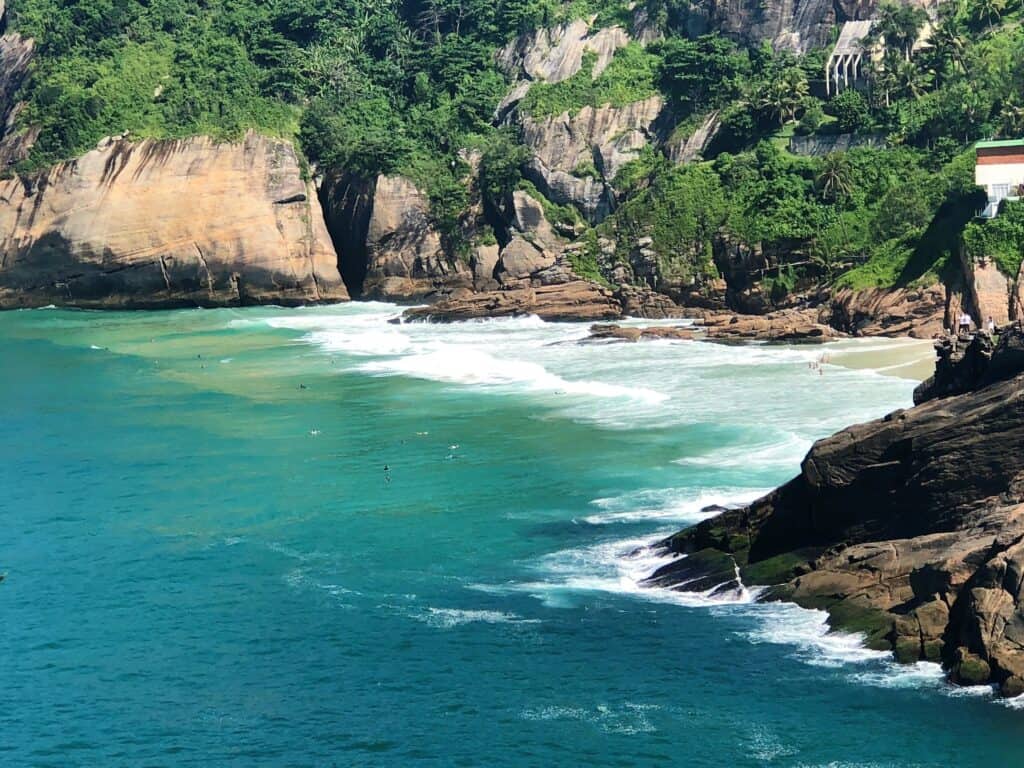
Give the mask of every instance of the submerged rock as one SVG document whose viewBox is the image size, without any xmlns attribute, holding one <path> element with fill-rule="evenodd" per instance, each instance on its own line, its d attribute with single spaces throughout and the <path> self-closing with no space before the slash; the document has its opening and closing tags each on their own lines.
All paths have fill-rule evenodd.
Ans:
<svg viewBox="0 0 1024 768">
<path fill-rule="evenodd" d="M 753 504 L 715 516 L 662 542 L 663 548 L 686 556 L 655 572 L 648 583 L 690 591 L 727 576 L 723 556 L 734 558 L 747 585 L 769 585 L 768 597 L 828 610 L 832 626 L 865 633 L 869 646 L 892 649 L 901 661 L 941 660 L 953 681 L 964 684 L 997 683 L 1010 692 L 1020 689 L 1024 674 L 1024 456 L 1018 449 L 1024 442 L 1024 357 L 1015 353 L 1022 335 L 1013 333 L 1019 340 L 999 345 L 989 366 L 1001 377 L 988 383 L 987 374 L 973 392 L 931 401 L 840 432 L 817 442 L 805 458 L 798 477 Z"/>
<path fill-rule="evenodd" d="M 583 341 L 617 341 L 634 342 L 642 340 L 691 340 L 695 338 L 694 329 L 687 327 L 678 327 L 658 326 L 642 328 L 638 327 L 628 327 L 611 324 L 596 324 L 590 327 L 590 335 Z"/>
</svg>

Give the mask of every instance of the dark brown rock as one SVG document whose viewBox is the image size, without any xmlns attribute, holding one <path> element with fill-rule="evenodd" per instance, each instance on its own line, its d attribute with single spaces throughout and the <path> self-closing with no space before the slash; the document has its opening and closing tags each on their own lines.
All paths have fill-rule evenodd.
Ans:
<svg viewBox="0 0 1024 768">
<path fill-rule="evenodd" d="M 863 632 L 871 646 L 892 649 L 901 661 L 941 660 L 955 683 L 972 684 L 990 682 L 1005 685 L 1005 694 L 1020 690 L 1024 667 L 1024 451 L 1024 360 L 1014 354 L 1015 345 L 1007 343 L 1007 362 L 1002 362 L 998 347 L 991 361 L 1003 378 L 966 394 L 936 400 L 842 431 L 815 444 L 803 462 L 800 476 L 751 505 L 722 513 L 662 542 L 664 548 L 685 556 L 653 574 L 649 583 L 688 590 L 729 575 L 723 567 L 693 568 L 701 563 L 723 563 L 723 555 L 735 559 L 746 584 L 774 585 L 768 595 L 829 611 L 833 626 Z M 1004 376 L 1016 365 L 1016 376 Z"/>
<path fill-rule="evenodd" d="M 584 341 L 621 341 L 632 342 L 657 339 L 670 340 L 692 340 L 695 336 L 692 328 L 656 326 L 644 328 L 634 327 L 626 327 L 613 324 L 596 324 L 590 327 L 591 335 Z"/>
<path fill-rule="evenodd" d="M 813 311 L 789 310 L 781 310 L 764 315 L 738 315 L 726 313 L 706 313 L 702 322 L 702 328 L 709 340 L 718 341 L 808 342 L 822 342 L 836 339 L 844 335 L 831 327 L 817 322 L 817 313 Z"/>
<path fill-rule="evenodd" d="M 406 320 L 424 320 L 434 322 L 445 322 L 492 317 L 535 315 L 545 320 L 578 321 L 609 320 L 621 317 L 621 307 L 609 290 L 588 281 L 576 280 L 571 282 L 537 286 L 527 285 L 514 289 L 473 293 L 464 297 L 447 299 L 428 307 L 417 307 L 407 310 L 402 317 Z"/>
<path fill-rule="evenodd" d="M 819 321 L 827 323 L 844 332 L 858 336 L 909 336 L 915 338 L 935 338 L 944 332 L 950 299 L 945 288 L 939 284 L 925 288 L 888 290 L 880 289 L 871 289 L 856 291 L 845 289 L 836 293 Z"/>
</svg>

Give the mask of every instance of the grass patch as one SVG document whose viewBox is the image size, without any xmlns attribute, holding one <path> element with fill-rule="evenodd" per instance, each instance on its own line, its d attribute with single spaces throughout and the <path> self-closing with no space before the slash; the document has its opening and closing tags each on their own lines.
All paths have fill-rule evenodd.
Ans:
<svg viewBox="0 0 1024 768">
<path fill-rule="evenodd" d="M 535 83 L 520 103 L 523 112 L 535 118 L 553 117 L 565 113 L 574 115 L 586 107 L 597 107 L 607 104 L 613 107 L 622 107 L 657 94 L 656 75 L 659 58 L 637 43 L 633 42 L 617 51 L 606 69 L 596 79 L 592 73 L 598 57 L 592 52 L 585 53 L 580 71 L 571 77 L 558 83 Z"/>
<path fill-rule="evenodd" d="M 549 223 L 571 228 L 583 223 L 583 219 L 577 209 L 571 205 L 558 205 L 547 199 L 536 187 L 533 183 L 525 179 L 521 179 L 517 185 L 517 189 L 526 193 L 541 205 L 546 219 Z"/>
</svg>

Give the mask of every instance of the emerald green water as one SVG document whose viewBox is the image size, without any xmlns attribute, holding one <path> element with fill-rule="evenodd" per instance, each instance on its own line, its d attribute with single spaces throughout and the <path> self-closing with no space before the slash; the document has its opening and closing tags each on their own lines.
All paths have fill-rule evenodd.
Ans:
<svg viewBox="0 0 1024 768">
<path fill-rule="evenodd" d="M 267 309 L 108 314 L 45 310 L 0 314 L 0 571 L 8 575 L 0 587 L 0 766 L 391 766 L 654 766 L 967 766 L 1024 764 L 1021 713 L 981 692 L 949 690 L 928 664 L 901 669 L 849 636 L 826 635 L 821 615 L 789 607 L 640 590 L 635 583 L 660 561 L 642 545 L 699 518 L 702 505 L 747 500 L 793 475 L 812 439 L 911 402 L 910 359 L 927 360 L 928 345 L 877 341 L 830 345 L 823 375 L 811 368 L 822 348 L 735 348 L 685 342 L 606 346 L 579 344 L 586 327 L 517 320 L 441 326 L 391 326 L 392 306 L 365 304 L 306 310 Z"/>
</svg>

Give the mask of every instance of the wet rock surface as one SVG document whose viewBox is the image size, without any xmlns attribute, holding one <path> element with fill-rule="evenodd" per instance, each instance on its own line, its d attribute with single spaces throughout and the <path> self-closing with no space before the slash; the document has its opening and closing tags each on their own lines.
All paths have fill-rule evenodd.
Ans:
<svg viewBox="0 0 1024 768">
<path fill-rule="evenodd" d="M 1018 329 L 1006 331 L 975 389 L 956 396 L 943 397 L 840 432 L 817 442 L 803 461 L 799 476 L 751 505 L 724 512 L 663 541 L 660 547 L 684 556 L 655 572 L 647 583 L 690 591 L 710 589 L 735 577 L 729 566 L 734 561 L 745 585 L 768 585 L 767 599 L 789 599 L 806 607 L 827 609 L 833 626 L 864 633 L 871 647 L 892 649 L 900 661 L 940 660 L 955 684 L 995 683 L 1009 696 L 1024 689 L 1024 452 L 1024 338 Z"/>
<path fill-rule="evenodd" d="M 664 326 L 642 327 L 621 326 L 614 324 L 596 324 L 590 327 L 590 336 L 583 341 L 613 341 L 634 342 L 642 340 L 692 340 L 696 337 L 693 328 Z"/>
</svg>

